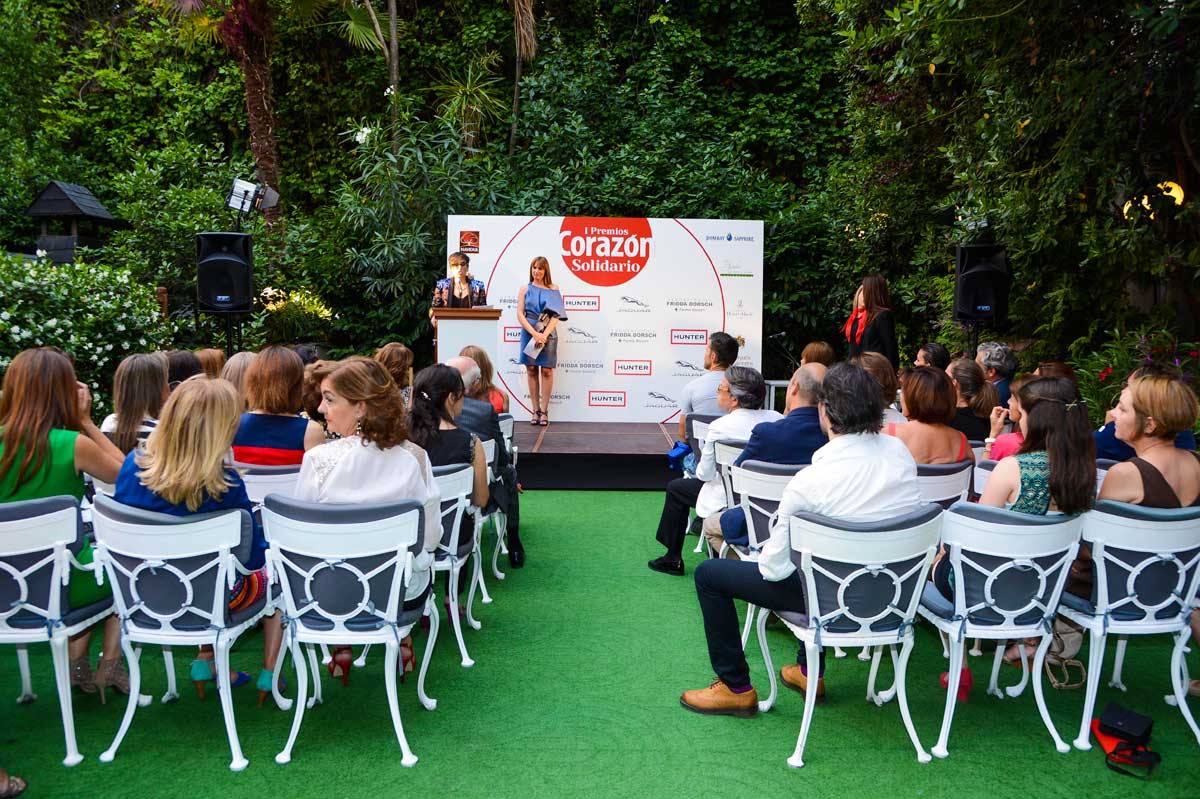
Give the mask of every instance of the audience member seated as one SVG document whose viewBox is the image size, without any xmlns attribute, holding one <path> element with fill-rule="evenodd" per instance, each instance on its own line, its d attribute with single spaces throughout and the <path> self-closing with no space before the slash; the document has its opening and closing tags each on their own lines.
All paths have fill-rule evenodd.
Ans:
<svg viewBox="0 0 1200 799">
<path fill-rule="evenodd" d="M 226 362 L 226 356 L 223 350 L 213 348 L 197 349 L 195 353 L 201 365 L 204 374 L 210 378 L 214 379 L 220 377 L 223 368 Z"/>
<path fill-rule="evenodd" d="M 1011 394 L 1007 408 L 997 405 L 991 411 L 989 436 L 985 438 L 983 454 L 985 458 L 998 461 L 1004 458 L 1018 453 L 1024 439 L 1019 427 L 1019 421 L 1022 415 L 1019 397 L 1019 390 L 1031 377 L 1023 376 L 1010 381 Z M 1004 432 L 1006 421 L 1012 423 L 1013 429 L 1009 432 Z"/>
<path fill-rule="evenodd" d="M 1010 382 L 1017 368 L 1017 359 L 1008 345 L 998 342 L 984 342 L 979 345 L 976 356 L 976 361 L 982 369 L 988 382 L 992 384 L 996 390 L 998 397 L 998 404 L 1003 407 L 1007 407 L 1011 392 Z"/>
<path fill-rule="evenodd" d="M 901 389 L 901 408 L 909 423 L 903 425 L 885 424 L 884 432 L 904 442 L 917 464 L 949 464 L 975 459 L 965 434 L 949 426 L 955 415 L 956 395 L 951 381 L 945 373 L 932 367 L 923 366 L 915 368 L 908 373 Z"/>
<path fill-rule="evenodd" d="M 982 369 L 975 361 L 965 358 L 960 358 L 953 361 L 946 370 L 956 390 L 956 412 L 954 420 L 950 422 L 950 426 L 964 433 L 971 441 L 981 441 L 987 438 L 991 428 L 990 420 L 992 409 L 999 404 L 996 389 L 986 380 Z"/>
<path fill-rule="evenodd" d="M 473 387 L 468 387 L 468 397 L 489 402 L 495 410 L 497 414 L 509 412 L 510 403 L 509 396 L 494 385 L 494 367 L 486 351 L 476 345 L 469 345 L 461 350 L 459 355 L 470 359 L 475 362 L 480 371 L 480 377 Z"/>
<path fill-rule="evenodd" d="M 296 497 L 305 501 L 336 504 L 363 504 L 413 500 L 425 505 L 422 555 L 416 559 L 402 608 L 406 611 L 424 606 L 431 581 L 432 554 L 441 540 L 440 496 L 432 471 L 430 455 L 410 438 L 400 391 L 385 368 L 371 359 L 357 358 L 341 362 L 325 377 L 321 385 L 322 400 L 319 410 L 332 433 L 341 437 L 305 451 L 298 481 Z M 338 647 L 328 665 L 331 675 L 347 684 L 353 658 L 349 647 Z M 403 673 L 411 672 L 415 660 L 410 636 L 401 641 Z"/>
<path fill-rule="evenodd" d="M 446 364 L 458 371 L 462 379 L 466 393 L 455 421 L 456 425 L 474 434 L 482 441 L 494 441 L 496 449 L 493 475 L 494 479 L 490 486 L 488 512 L 499 508 L 506 516 L 506 536 L 509 564 L 515 568 L 522 568 L 525 562 L 525 550 L 519 534 L 520 513 L 516 471 L 511 462 L 499 423 L 498 413 L 489 401 L 471 396 L 472 392 L 476 392 L 482 373 L 477 363 L 468 356 L 461 355 L 450 359 Z"/>
<path fill-rule="evenodd" d="M 920 348 L 914 361 L 914 366 L 930 366 L 943 371 L 950 365 L 951 361 L 950 353 L 943 344 L 932 342 L 924 345 Z"/>
<path fill-rule="evenodd" d="M 1179 449 L 1174 443 L 1179 431 L 1193 429 L 1199 413 L 1195 392 L 1180 379 L 1163 375 L 1134 377 L 1129 381 L 1112 413 L 1117 438 L 1135 450 L 1135 457 L 1108 469 L 1099 497 L 1157 508 L 1175 508 L 1200 505 L 1200 454 Z"/>
<path fill-rule="evenodd" d="M 181 517 L 238 509 L 254 514 L 254 506 L 237 471 L 224 465 L 240 416 L 240 400 L 233 385 L 222 379 L 211 380 L 202 374 L 181 383 L 164 406 L 158 428 L 143 449 L 128 453 L 116 481 L 115 500 L 128 506 Z M 266 544 L 259 523 L 255 519 L 251 540 L 238 548 L 238 559 L 252 574 L 240 575 L 229 593 L 230 613 L 252 608 L 268 591 L 265 557 Z M 257 684 L 261 702 L 270 689 L 282 635 L 279 613 L 263 621 L 264 653 Z M 190 676 L 200 697 L 204 697 L 204 683 L 214 679 L 211 647 L 204 647 L 190 667 Z M 249 682 L 251 676 L 241 671 L 230 676 L 234 688 Z"/>
<path fill-rule="evenodd" d="M 694 478 L 677 478 L 668 484 L 656 539 L 667 548 L 666 554 L 647 563 L 652 570 L 679 576 L 683 575 L 682 549 L 688 521 L 688 509 L 694 506 L 697 518 L 703 519 L 726 509 L 726 496 L 715 459 L 715 442 L 720 441 L 747 442 L 758 423 L 782 420 L 780 413 L 762 408 L 766 395 L 766 384 L 760 373 L 752 368 L 729 366 L 717 388 L 718 406 L 723 415 L 710 424 Z"/>
<path fill-rule="evenodd" d="M 980 500 L 980 504 L 1006 508 L 1016 512 L 1040 515 L 1055 512 L 1073 515 L 1087 511 L 1094 502 L 1096 477 L 1094 447 L 1088 428 L 1087 412 L 1074 383 L 1062 378 L 1037 378 L 1026 382 L 1017 392 L 1022 412 L 1018 425 L 1025 439 L 1018 454 L 1003 459 L 996 465 Z M 953 598 L 953 584 L 949 560 L 943 557 L 935 565 L 933 572 L 934 585 L 948 598 Z M 1069 585 L 1090 584 L 1091 576 L 1080 571 L 1078 561 L 1067 581 Z M 1009 662 L 1019 662 L 1020 652 L 1014 644 L 1004 655 Z M 964 673 L 962 682 L 969 686 L 971 679 Z"/>
<path fill-rule="evenodd" d="M 800 512 L 810 512 L 849 522 L 873 522 L 909 513 L 923 504 L 917 484 L 916 464 L 904 444 L 894 437 L 880 435 L 884 407 L 874 379 L 857 365 L 842 362 L 829 369 L 820 388 L 819 421 L 830 442 L 814 454 L 811 466 L 798 472 L 788 484 L 779 508 L 778 520 L 757 562 L 713 558 L 697 566 L 695 583 L 703 617 L 710 661 L 717 678 L 707 689 L 685 691 L 680 700 L 683 706 L 700 713 L 751 716 L 757 712 L 757 695 L 752 685 L 740 637 L 740 626 L 734 600 L 739 599 L 774 610 L 806 612 L 804 581 L 793 566 L 788 517 Z M 780 670 L 785 684 L 800 692 L 807 691 L 808 667 L 801 647 L 797 663 Z M 823 666 L 819 669 L 818 696 L 824 696 Z"/>
<path fill-rule="evenodd" d="M 413 363 L 414 359 L 412 351 L 402 343 L 396 342 L 389 342 L 375 351 L 373 358 L 382 365 L 388 371 L 400 392 L 406 408 L 411 408 L 412 402 Z"/>
<path fill-rule="evenodd" d="M 681 392 L 679 404 L 678 438 L 683 441 L 687 441 L 686 418 L 688 414 L 713 415 L 721 415 L 716 389 L 721 385 L 725 370 L 736 362 L 741 342 L 725 332 L 712 332 L 709 337 L 709 341 L 703 355 L 703 367 L 706 373 L 686 384 Z"/>
<path fill-rule="evenodd" d="M 302 362 L 306 367 L 320 359 L 320 353 L 316 346 L 309 344 L 298 344 L 290 347 L 300 358 Z"/>
<path fill-rule="evenodd" d="M 174 391 L 176 387 L 184 381 L 195 375 L 204 373 L 204 369 L 198 357 L 193 352 L 184 350 L 171 350 L 166 353 L 168 368 L 168 381 L 170 390 Z"/>
<path fill-rule="evenodd" d="M 123 454 L 94 424 L 91 417 L 92 397 L 86 386 L 77 380 L 70 360 L 58 350 L 45 347 L 23 351 L 15 356 L 6 369 L 0 394 L 0 503 L 13 502 L 69 495 L 81 500 L 85 492 L 82 471 L 110 484 L 116 480 Z M 88 694 L 108 685 L 128 695 L 129 685 L 127 673 L 121 660 L 119 620 L 113 615 L 104 622 L 104 642 L 97 673 L 92 672 L 89 655 L 91 629 L 72 638 L 68 644 L 70 685 Z M 68 608 L 81 608 L 111 597 L 111 588 L 97 585 L 93 573 L 75 570 L 70 577 Z M 81 563 L 92 564 L 92 546 L 89 542 L 74 554 Z"/>
<path fill-rule="evenodd" d="M 811 463 L 812 455 L 829 440 L 820 427 L 816 405 L 822 381 L 827 369 L 822 363 L 814 362 L 797 369 L 787 387 L 785 401 L 785 415 L 780 421 L 760 423 L 754 427 L 745 448 L 735 461 L 736 466 L 748 461 L 757 461 L 789 465 L 806 465 Z M 744 511 L 741 507 L 733 507 L 705 518 L 702 529 L 713 553 L 719 553 L 723 542 L 733 545 L 747 545 L 748 537 Z M 737 558 L 736 550 L 731 550 L 727 555 Z"/>
<path fill-rule="evenodd" d="M 810 364 L 819 364 L 827 367 L 836 362 L 836 357 L 834 349 L 828 342 L 822 341 L 813 341 L 806 345 L 802 352 L 799 365 L 804 366 Z"/>
<path fill-rule="evenodd" d="M 1113 411 L 1108 412 L 1105 423 L 1094 435 L 1097 458 L 1119 461 L 1127 461 L 1137 454 L 1130 445 L 1117 437 L 1113 418 Z M 1156 364 L 1147 364 L 1131 373 L 1128 380 L 1132 380 L 1138 377 L 1159 376 L 1177 378 L 1181 375 L 1178 370 Z M 1191 429 L 1183 429 L 1176 435 L 1174 444 L 1177 448 L 1196 451 L 1196 439 Z"/>
<path fill-rule="evenodd" d="M 884 405 L 884 424 L 904 424 L 907 420 L 903 413 L 895 407 L 899 383 L 895 371 L 886 357 L 876 352 L 864 352 L 851 360 L 869 373 L 875 380 L 878 385 Z"/>
<path fill-rule="evenodd" d="M 306 366 L 304 372 L 304 377 L 301 394 L 302 416 L 321 425 L 325 433 L 326 440 L 335 439 L 336 435 L 329 430 L 325 419 L 319 409 L 323 399 L 321 388 L 323 381 L 335 369 L 340 365 L 340 361 L 324 360 L 318 360 Z"/>
<path fill-rule="evenodd" d="M 243 408 L 245 408 L 244 399 L 244 382 L 245 374 L 249 367 L 256 357 L 256 353 L 241 351 L 233 355 L 226 363 L 221 372 L 221 377 L 234 385 L 243 399 Z"/>
<path fill-rule="evenodd" d="M 243 393 L 249 410 L 243 414 L 233 444 L 234 460 L 239 463 L 271 466 L 300 464 L 305 451 L 325 442 L 325 432 L 319 423 L 300 417 L 304 375 L 304 367 L 298 355 L 286 347 L 270 346 L 261 351 L 247 370 Z"/>
<path fill-rule="evenodd" d="M 115 412 L 104 419 L 100 428 L 116 445 L 123 453 L 127 453 L 142 443 L 156 426 L 163 405 L 170 395 L 167 377 L 167 362 L 164 353 L 132 354 L 124 358 L 117 368 L 114 378 L 113 401 Z"/>
<path fill-rule="evenodd" d="M 1077 383 L 1077 377 L 1073 368 L 1064 362 L 1060 361 L 1046 361 L 1040 363 L 1033 373 L 1034 377 L 1056 377 L 1068 379 L 1073 383 Z M 1012 391 L 1017 390 L 1013 387 Z"/>
</svg>

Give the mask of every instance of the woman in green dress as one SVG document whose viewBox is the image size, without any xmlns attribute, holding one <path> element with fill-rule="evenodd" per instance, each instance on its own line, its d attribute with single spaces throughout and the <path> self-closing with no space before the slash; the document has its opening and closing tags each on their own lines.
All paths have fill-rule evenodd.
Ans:
<svg viewBox="0 0 1200 799">
<path fill-rule="evenodd" d="M 84 493 L 83 471 L 106 483 L 115 483 L 123 458 L 121 451 L 97 428 L 91 417 L 92 396 L 85 385 L 77 381 L 71 361 L 57 349 L 45 347 L 20 352 L 13 360 L 4 375 L 0 406 L 0 503 L 69 495 L 81 500 Z M 127 695 L 129 683 L 119 647 L 119 620 L 112 614 L 104 622 L 104 643 L 98 670 L 94 675 L 89 660 L 90 630 L 73 637 L 69 644 L 71 684 L 90 694 L 109 685 Z M 74 572 L 68 594 L 70 607 L 83 607 L 111 596 L 111 588 L 98 586 L 91 572 Z M 75 554 L 81 563 L 91 562 L 91 543 Z"/>
</svg>

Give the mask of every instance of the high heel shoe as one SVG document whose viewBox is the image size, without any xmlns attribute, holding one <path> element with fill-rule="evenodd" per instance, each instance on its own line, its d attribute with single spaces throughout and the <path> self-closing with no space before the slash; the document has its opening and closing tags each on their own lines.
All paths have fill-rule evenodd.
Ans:
<svg viewBox="0 0 1200 799">
<path fill-rule="evenodd" d="M 963 703 L 968 703 L 970 693 L 973 687 L 973 677 L 971 671 L 967 668 L 963 668 L 960 674 L 960 678 L 957 696 L 957 701 Z M 943 672 L 940 677 L 940 684 L 943 689 L 948 689 L 949 683 L 949 672 Z"/>
<path fill-rule="evenodd" d="M 344 687 L 348 685 L 350 671 L 353 663 L 353 653 L 351 647 L 337 647 L 334 652 L 330 661 L 327 665 L 329 671 L 332 678 L 338 679 L 340 678 Z"/>
<path fill-rule="evenodd" d="M 189 670 L 189 676 L 195 687 L 199 699 L 203 700 L 205 696 L 204 683 L 215 681 L 212 659 L 194 659 L 191 664 Z M 231 688 L 239 687 L 249 682 L 251 678 L 248 673 L 238 671 L 231 676 Z"/>
<path fill-rule="evenodd" d="M 272 685 L 274 677 L 274 671 L 263 668 L 260 672 L 257 679 L 256 687 L 258 691 L 258 706 L 262 708 L 268 696 L 272 693 Z M 280 690 L 286 690 L 288 684 L 281 676 L 280 681 Z"/>
<path fill-rule="evenodd" d="M 403 683 L 407 674 L 415 669 L 415 653 L 411 636 L 407 636 L 399 645 L 401 665 L 400 670 L 400 681 Z"/>
<path fill-rule="evenodd" d="M 95 684 L 99 691 L 102 705 L 106 702 L 105 687 L 112 687 L 120 693 L 127 696 L 130 692 L 130 684 L 128 672 L 121 658 L 117 657 L 112 659 L 101 659 L 95 679 Z"/>
<path fill-rule="evenodd" d="M 96 693 L 97 687 L 88 656 L 84 656 L 70 661 L 69 666 L 70 685 L 88 694 Z"/>
</svg>

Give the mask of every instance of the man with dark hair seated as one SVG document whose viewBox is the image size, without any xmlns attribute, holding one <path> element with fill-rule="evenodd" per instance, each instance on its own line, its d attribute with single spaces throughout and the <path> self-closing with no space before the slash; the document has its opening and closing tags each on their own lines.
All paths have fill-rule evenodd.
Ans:
<svg viewBox="0 0 1200 799">
<path fill-rule="evenodd" d="M 820 423 L 830 442 L 814 454 L 811 466 L 797 473 L 786 487 L 777 522 L 757 562 L 712 558 L 696 569 L 695 580 L 704 621 L 710 661 L 718 678 L 707 688 L 685 691 L 680 700 L 683 706 L 698 713 L 749 716 L 757 714 L 757 695 L 751 684 L 734 599 L 740 599 L 766 609 L 806 612 L 803 582 L 792 561 L 788 517 L 802 511 L 850 522 L 874 522 L 910 513 L 923 504 L 917 484 L 917 465 L 902 441 L 880 433 L 884 408 L 877 384 L 860 366 L 841 362 L 828 370 L 822 385 L 818 407 Z M 785 666 L 780 672 L 785 685 L 803 693 L 807 688 L 807 667 L 801 647 L 796 665 Z M 819 673 L 818 696 L 824 695 L 823 664 Z"/>
<path fill-rule="evenodd" d="M 740 347 L 738 340 L 725 332 L 712 332 L 703 355 L 703 366 L 705 373 L 686 384 L 682 390 L 679 402 L 679 411 L 678 422 L 680 440 L 687 440 L 686 419 L 689 414 L 718 415 L 723 413 L 719 406 L 717 394 L 717 389 L 724 377 L 725 370 L 736 362 Z"/>
<path fill-rule="evenodd" d="M 821 383 L 826 372 L 826 366 L 814 361 L 796 370 L 787 387 L 784 419 L 774 422 L 763 422 L 755 427 L 745 448 L 735 462 L 737 466 L 747 461 L 755 461 L 791 465 L 810 464 L 814 453 L 828 440 L 820 425 L 817 406 Z M 744 545 L 749 543 L 744 511 L 739 506 L 705 517 L 702 530 L 714 554 L 719 553 L 723 540 L 732 545 Z"/>
</svg>

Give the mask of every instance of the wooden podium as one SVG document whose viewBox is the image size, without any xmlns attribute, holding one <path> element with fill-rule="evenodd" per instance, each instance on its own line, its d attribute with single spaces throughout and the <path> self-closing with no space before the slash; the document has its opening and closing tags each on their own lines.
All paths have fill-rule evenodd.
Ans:
<svg viewBox="0 0 1200 799">
<path fill-rule="evenodd" d="M 470 308 L 456 308 L 436 307 L 432 309 L 432 317 L 435 323 L 434 334 L 435 359 L 439 364 L 457 355 L 465 346 L 474 345 L 486 351 L 496 369 L 500 369 L 497 344 L 498 340 L 496 331 L 501 309 L 483 306 Z"/>
</svg>

